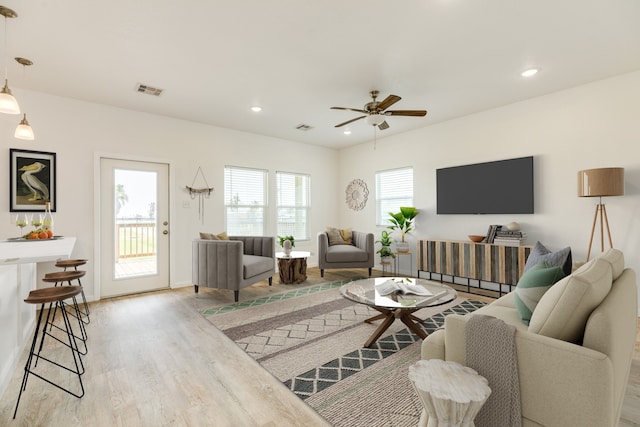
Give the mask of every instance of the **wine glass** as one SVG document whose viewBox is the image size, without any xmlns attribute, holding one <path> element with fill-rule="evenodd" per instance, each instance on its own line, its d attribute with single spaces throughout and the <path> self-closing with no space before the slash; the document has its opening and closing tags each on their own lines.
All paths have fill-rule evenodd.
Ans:
<svg viewBox="0 0 640 427">
<path fill-rule="evenodd" d="M 36 229 L 40 228 L 42 226 L 43 220 L 43 214 L 39 213 L 35 213 L 37 214 L 34 214 L 31 221 L 31 225 Z"/>
<path fill-rule="evenodd" d="M 23 228 L 29 224 L 29 218 L 27 214 L 25 213 L 18 213 L 16 216 L 15 222 L 16 226 L 20 227 L 20 236 L 18 237 L 23 237 Z"/>
</svg>

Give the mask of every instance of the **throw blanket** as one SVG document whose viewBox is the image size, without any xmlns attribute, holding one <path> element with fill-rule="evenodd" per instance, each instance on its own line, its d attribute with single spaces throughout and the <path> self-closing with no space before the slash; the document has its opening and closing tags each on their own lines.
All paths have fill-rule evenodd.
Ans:
<svg viewBox="0 0 640 427">
<path fill-rule="evenodd" d="M 494 317 L 479 314 L 471 316 L 465 327 L 466 343 L 466 364 L 487 379 L 492 392 L 487 401 L 475 419 L 475 425 L 479 427 L 487 427 L 504 426 L 517 427 L 521 426 L 520 392 L 515 341 L 515 327 L 507 324 L 503 321 Z"/>
</svg>

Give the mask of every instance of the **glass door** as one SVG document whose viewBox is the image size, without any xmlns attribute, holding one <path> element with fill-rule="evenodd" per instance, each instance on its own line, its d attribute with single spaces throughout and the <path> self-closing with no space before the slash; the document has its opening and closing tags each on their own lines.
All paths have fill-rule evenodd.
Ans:
<svg viewBox="0 0 640 427">
<path fill-rule="evenodd" d="M 169 284 L 169 253 L 168 164 L 102 158 L 100 192 L 101 207 L 100 218 L 101 254 L 101 298 L 168 288 Z"/>
</svg>

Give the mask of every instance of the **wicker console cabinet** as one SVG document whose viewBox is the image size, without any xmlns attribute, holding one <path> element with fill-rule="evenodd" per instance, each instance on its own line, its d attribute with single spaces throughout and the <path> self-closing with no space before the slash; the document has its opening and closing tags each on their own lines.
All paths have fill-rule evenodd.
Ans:
<svg viewBox="0 0 640 427">
<path fill-rule="evenodd" d="M 445 276 L 451 276 L 452 283 L 455 277 L 468 279 L 467 286 L 470 293 L 474 288 L 484 289 L 481 282 L 489 282 L 501 285 L 496 290 L 500 294 L 511 291 L 524 271 L 526 260 L 532 248 L 531 246 L 509 246 L 463 241 L 439 240 L 418 240 L 418 278 L 421 272 L 429 273 L 430 278 L 432 273 L 440 274 L 441 279 Z M 477 281 L 473 286 L 471 280 Z"/>
</svg>

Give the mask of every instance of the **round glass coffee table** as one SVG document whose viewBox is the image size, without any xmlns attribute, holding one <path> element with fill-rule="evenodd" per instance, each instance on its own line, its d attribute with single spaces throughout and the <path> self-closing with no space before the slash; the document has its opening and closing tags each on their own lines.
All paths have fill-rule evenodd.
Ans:
<svg viewBox="0 0 640 427">
<path fill-rule="evenodd" d="M 377 320 L 383 319 L 382 323 L 365 343 L 364 347 L 371 347 L 376 340 L 391 326 L 395 319 L 399 319 L 414 333 L 422 339 L 426 338 L 427 334 L 417 323 L 423 320 L 411 314 L 423 308 L 439 306 L 451 302 L 457 297 L 457 293 L 453 288 L 437 282 L 424 279 L 396 277 L 384 277 L 358 280 L 343 285 L 340 289 L 342 296 L 354 302 L 367 305 L 380 313 L 364 321 L 370 323 Z M 417 286 L 423 295 L 404 293 L 400 290 L 401 285 Z M 399 289 L 395 291 L 391 291 L 395 287 Z M 384 292 L 384 288 L 391 293 Z"/>
</svg>

